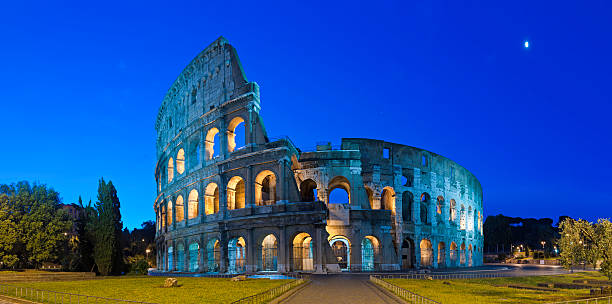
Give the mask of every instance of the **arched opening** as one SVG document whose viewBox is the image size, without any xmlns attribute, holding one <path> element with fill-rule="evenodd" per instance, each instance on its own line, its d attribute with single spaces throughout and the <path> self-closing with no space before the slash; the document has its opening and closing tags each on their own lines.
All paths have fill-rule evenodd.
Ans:
<svg viewBox="0 0 612 304">
<path fill-rule="evenodd" d="M 277 239 L 273 234 L 268 234 L 263 240 L 261 244 L 262 248 L 260 269 L 263 271 L 277 271 L 278 248 L 278 244 Z"/>
<path fill-rule="evenodd" d="M 167 210 L 166 204 L 162 204 L 161 211 L 161 227 L 162 229 L 166 227 L 167 219 L 167 214 L 166 210 Z"/>
<path fill-rule="evenodd" d="M 455 242 L 451 242 L 450 249 L 450 253 L 449 251 L 450 257 L 450 262 L 452 267 L 456 267 L 457 265 L 458 250 L 457 246 Z"/>
<path fill-rule="evenodd" d="M 467 217 L 468 221 L 468 230 L 472 230 L 474 229 L 474 225 L 473 216 L 472 208 L 470 205 L 468 208 L 468 213 Z"/>
<path fill-rule="evenodd" d="M 362 249 L 362 271 L 371 271 L 378 270 L 379 262 L 380 244 L 377 238 L 373 236 L 365 236 L 361 243 Z"/>
<path fill-rule="evenodd" d="M 396 195 L 394 190 L 390 187 L 385 187 L 382 192 L 381 197 L 381 201 L 383 206 L 385 210 L 390 210 L 393 217 L 396 213 L 395 204 L 395 197 Z"/>
<path fill-rule="evenodd" d="M 216 239 L 212 239 L 208 241 L 207 246 L 207 264 L 208 272 L 219 272 L 220 266 L 220 242 Z"/>
<path fill-rule="evenodd" d="M 182 222 L 184 219 L 184 203 L 183 198 L 180 194 L 176 199 L 175 212 L 176 210 L 176 221 L 178 222 Z"/>
<path fill-rule="evenodd" d="M 350 184 L 348 180 L 343 176 L 336 176 L 330 181 L 328 187 L 329 191 L 328 204 L 350 204 Z M 344 191 L 335 190 L 340 189 Z"/>
<path fill-rule="evenodd" d="M 443 206 L 444 202 L 444 198 L 442 196 L 438 196 L 437 198 L 436 207 L 436 212 L 438 215 L 442 215 Z"/>
<path fill-rule="evenodd" d="M 406 270 L 412 268 L 414 268 L 415 256 L 414 246 L 414 242 L 413 240 L 409 238 L 405 238 L 403 242 L 402 243 L 401 253 L 402 257 L 402 270 Z"/>
<path fill-rule="evenodd" d="M 402 215 L 404 222 L 410 222 L 413 220 L 412 217 L 412 212 L 414 200 L 414 197 L 412 193 L 408 191 L 405 191 L 402 195 Z"/>
<path fill-rule="evenodd" d="M 316 201 L 318 197 L 317 192 L 317 187 L 316 182 L 311 179 L 306 179 L 300 183 L 300 191 L 301 201 L 306 202 L 312 202 Z"/>
<path fill-rule="evenodd" d="M 428 215 L 428 207 L 430 200 L 430 195 L 427 193 L 422 193 L 421 197 L 420 210 L 420 216 L 421 222 L 425 224 L 429 224 L 430 223 Z"/>
<path fill-rule="evenodd" d="M 206 153 L 205 158 L 206 160 L 210 160 L 218 156 L 220 151 L 219 146 L 218 136 L 219 130 L 216 128 L 211 128 L 207 133 L 205 141 L 205 147 Z"/>
<path fill-rule="evenodd" d="M 464 205 L 461 205 L 460 214 L 460 228 L 461 230 L 465 230 L 466 228 L 466 213 Z"/>
<path fill-rule="evenodd" d="M 229 241 L 228 246 L 228 253 L 229 267 L 228 272 L 233 273 L 242 273 L 246 271 L 246 244 L 244 238 L 240 237 L 236 237 L 238 238 L 233 238 Z"/>
<path fill-rule="evenodd" d="M 445 267 L 446 265 L 446 249 L 445 244 L 444 242 L 440 242 L 438 245 L 438 252 L 437 259 L 438 267 L 441 268 Z"/>
<path fill-rule="evenodd" d="M 184 149 L 181 148 L 178 152 L 176 158 L 176 169 L 179 174 L 180 174 L 184 173 L 185 169 L 185 156 Z"/>
<path fill-rule="evenodd" d="M 433 264 L 433 250 L 431 242 L 427 239 L 423 239 L 420 243 L 421 267 L 431 267 Z"/>
<path fill-rule="evenodd" d="M 173 208 L 172 201 L 168 200 L 167 205 L 167 220 L 168 226 L 171 226 L 173 222 Z"/>
<path fill-rule="evenodd" d="M 173 258 L 173 254 L 174 254 L 172 245 L 171 247 L 170 245 L 167 250 L 167 270 L 170 271 L 174 271 Z"/>
<path fill-rule="evenodd" d="M 199 209 L 199 203 L 198 194 L 197 190 L 193 189 L 194 190 L 191 190 L 188 196 L 188 218 L 191 219 L 195 218 L 198 216 L 199 212 L 198 207 Z"/>
<path fill-rule="evenodd" d="M 176 271 L 180 271 L 180 272 L 184 271 L 184 264 L 185 258 L 184 260 L 185 255 L 184 246 L 182 242 L 177 244 L 176 261 L 177 259 Z"/>
<path fill-rule="evenodd" d="M 215 183 L 210 182 L 207 186 L 205 190 L 205 214 L 208 215 L 213 214 L 219 212 L 219 189 L 216 183 Z"/>
<path fill-rule="evenodd" d="M 239 176 L 233 176 L 229 181 L 227 187 L 227 199 L 228 209 L 231 210 L 245 208 L 245 183 L 243 179 Z"/>
<path fill-rule="evenodd" d="M 268 170 L 264 170 L 259 173 L 256 177 L 255 182 L 255 202 L 257 206 L 266 206 L 275 204 L 276 200 L 276 176 L 272 171 Z"/>
<path fill-rule="evenodd" d="M 245 146 L 246 144 L 245 128 L 244 119 L 241 117 L 234 117 L 230 122 L 228 126 L 227 132 L 228 144 L 228 151 L 233 152 Z"/>
<path fill-rule="evenodd" d="M 460 247 L 460 264 L 461 266 L 465 266 L 466 260 L 466 250 L 465 243 L 462 243 Z"/>
<path fill-rule="evenodd" d="M 330 240 L 330 244 L 333 253 L 336 258 L 339 268 L 343 271 L 348 271 L 350 267 L 350 243 L 346 237 L 340 236 L 335 236 Z"/>
<path fill-rule="evenodd" d="M 367 198 L 371 209 L 378 209 L 379 206 L 375 206 L 374 203 L 373 197 L 374 197 L 372 189 L 366 186 L 364 186 L 366 193 Z"/>
<path fill-rule="evenodd" d="M 449 217 L 451 222 L 455 222 L 456 220 L 456 201 L 453 199 L 451 199 L 450 202 L 450 215 Z"/>
<path fill-rule="evenodd" d="M 174 162 L 172 157 L 170 157 L 168 161 L 167 172 L 168 179 L 168 183 L 172 182 L 174 175 Z"/>
<path fill-rule="evenodd" d="M 471 243 L 468 247 L 468 267 L 472 267 L 473 265 L 473 251 Z"/>
<path fill-rule="evenodd" d="M 193 242 L 188 246 L 189 252 L 189 271 L 192 272 L 197 272 L 199 269 L 199 247 L 198 243 L 194 242 Z"/>
<path fill-rule="evenodd" d="M 293 271 L 314 271 L 314 245 L 312 237 L 307 233 L 302 233 L 298 234 L 293 240 Z"/>
</svg>

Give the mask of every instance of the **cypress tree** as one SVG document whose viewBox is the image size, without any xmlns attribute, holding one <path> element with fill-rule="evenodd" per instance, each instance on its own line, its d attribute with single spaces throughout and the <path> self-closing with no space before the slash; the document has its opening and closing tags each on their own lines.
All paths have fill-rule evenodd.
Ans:
<svg viewBox="0 0 612 304">
<path fill-rule="evenodd" d="M 120 205 L 116 190 L 111 182 L 106 183 L 103 178 L 99 180 L 98 197 L 98 202 L 96 202 L 96 210 L 98 214 L 95 225 L 95 234 L 94 257 L 96 263 L 99 271 L 102 275 L 119 274 L 123 269 L 123 259 L 120 247 L 120 238 L 122 226 L 120 211 L 119 212 Z"/>
</svg>

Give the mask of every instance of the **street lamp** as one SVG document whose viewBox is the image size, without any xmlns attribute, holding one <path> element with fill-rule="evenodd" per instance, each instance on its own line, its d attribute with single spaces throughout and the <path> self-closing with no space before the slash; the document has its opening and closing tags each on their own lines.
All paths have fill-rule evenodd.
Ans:
<svg viewBox="0 0 612 304">
<path fill-rule="evenodd" d="M 147 259 L 148 262 L 148 254 L 152 251 L 150 249 L 146 249 Z"/>
<path fill-rule="evenodd" d="M 541 241 L 543 252 L 544 250 L 544 245 L 547 243 L 545 241 Z"/>
</svg>

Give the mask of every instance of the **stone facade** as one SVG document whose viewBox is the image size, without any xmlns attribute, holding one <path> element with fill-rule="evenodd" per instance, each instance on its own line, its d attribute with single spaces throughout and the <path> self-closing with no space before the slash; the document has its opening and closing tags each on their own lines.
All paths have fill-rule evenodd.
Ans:
<svg viewBox="0 0 612 304">
<path fill-rule="evenodd" d="M 260 101 L 258 84 L 247 80 L 235 49 L 222 37 L 211 44 L 188 65 L 171 87 L 163 101 L 156 121 L 157 139 L 157 161 L 155 173 L 158 194 L 154 204 L 157 222 L 158 271 L 239 273 L 265 271 L 285 272 L 298 271 L 321 273 L 344 271 L 389 271 L 425 268 L 476 266 L 482 264 L 482 190 L 479 182 L 470 172 L 447 158 L 422 149 L 370 139 L 344 138 L 339 148 L 327 143 L 318 144 L 315 151 L 301 151 L 287 138 L 269 139 L 259 114 Z M 335 191 L 345 193 L 346 201 L 329 201 Z"/>
</svg>

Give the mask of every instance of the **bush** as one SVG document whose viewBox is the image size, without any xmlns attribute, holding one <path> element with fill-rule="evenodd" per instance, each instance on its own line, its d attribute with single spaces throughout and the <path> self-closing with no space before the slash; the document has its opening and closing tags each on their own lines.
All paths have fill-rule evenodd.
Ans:
<svg viewBox="0 0 612 304">
<path fill-rule="evenodd" d="M 148 269 L 150 266 L 148 262 L 144 259 L 138 259 L 132 264 L 130 266 L 131 271 L 137 274 L 145 274 L 145 276 L 148 272 Z"/>
</svg>

